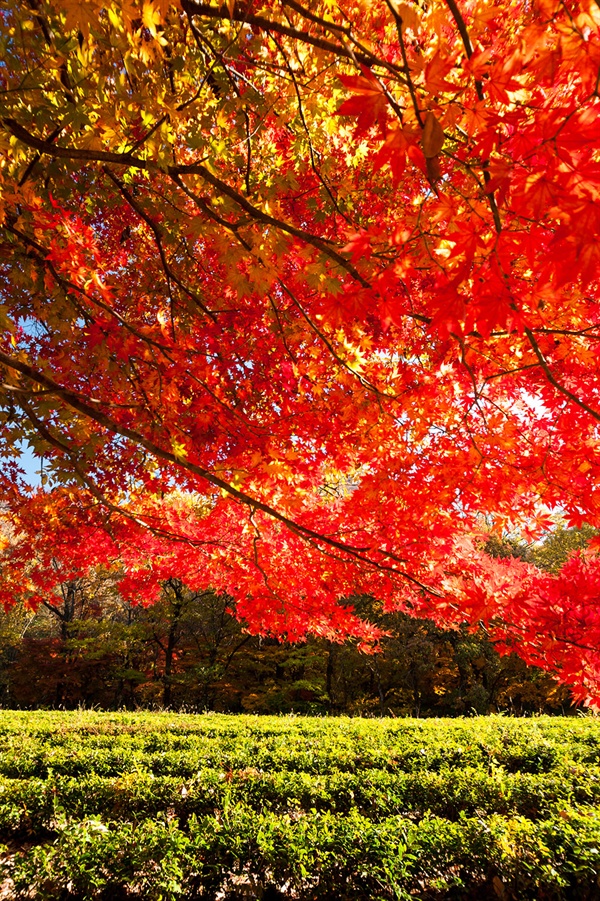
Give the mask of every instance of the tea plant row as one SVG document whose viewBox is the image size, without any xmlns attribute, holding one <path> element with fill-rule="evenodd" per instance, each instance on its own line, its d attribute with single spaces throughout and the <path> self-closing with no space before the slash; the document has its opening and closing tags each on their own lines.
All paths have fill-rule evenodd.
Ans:
<svg viewBox="0 0 600 901">
<path fill-rule="evenodd" d="M 196 898 L 386 899 L 517 898 L 556 901 L 600 899 L 600 724 L 591 718 L 518 720 L 503 718 L 417 721 L 190 716 L 165 714 L 31 713 L 0 712 L 0 836 L 7 844 L 3 867 L 14 897 L 90 901 L 142 898 L 151 901 L 185 901 Z"/>
</svg>

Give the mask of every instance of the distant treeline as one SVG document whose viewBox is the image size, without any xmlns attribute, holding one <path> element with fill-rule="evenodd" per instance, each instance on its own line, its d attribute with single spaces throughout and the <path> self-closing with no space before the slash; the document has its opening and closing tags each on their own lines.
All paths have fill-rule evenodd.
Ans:
<svg viewBox="0 0 600 901">
<path fill-rule="evenodd" d="M 567 712 L 570 708 L 569 692 L 542 671 L 525 665 L 516 655 L 500 657 L 482 632 L 473 633 L 466 629 L 447 631 L 400 613 L 383 614 L 375 598 L 356 597 L 349 600 L 360 614 L 383 627 L 390 635 L 382 641 L 380 654 L 362 654 L 351 641 L 341 644 L 311 637 L 306 643 L 292 645 L 247 633 L 233 614 L 234 599 L 213 591 L 193 592 L 175 578 L 165 584 L 161 601 L 147 608 L 125 604 L 117 593 L 111 576 L 98 571 L 94 578 L 62 585 L 62 597 L 52 597 L 34 613 L 20 604 L 0 618 L 0 704 L 5 707 L 30 708 L 42 707 L 155 708 L 271 713 L 286 712 L 429 716 L 508 711 L 512 713 Z M 550 570 L 557 568 L 570 550 L 585 544 L 590 535 L 588 530 L 558 530 L 543 545 L 532 549 L 516 541 L 489 539 L 489 553 L 526 557 Z"/>
</svg>

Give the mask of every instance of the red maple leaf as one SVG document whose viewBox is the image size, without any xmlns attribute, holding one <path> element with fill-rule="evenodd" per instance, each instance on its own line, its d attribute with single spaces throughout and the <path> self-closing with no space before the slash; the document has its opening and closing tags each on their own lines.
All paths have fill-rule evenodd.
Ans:
<svg viewBox="0 0 600 901">
<path fill-rule="evenodd" d="M 337 111 L 337 115 L 357 117 L 355 132 L 357 135 L 367 132 L 376 124 L 385 136 L 387 130 L 388 110 L 388 102 L 385 91 L 381 83 L 366 66 L 361 65 L 362 76 L 352 76 L 342 75 L 338 76 L 343 85 L 351 90 L 355 96 L 344 101 Z"/>
</svg>

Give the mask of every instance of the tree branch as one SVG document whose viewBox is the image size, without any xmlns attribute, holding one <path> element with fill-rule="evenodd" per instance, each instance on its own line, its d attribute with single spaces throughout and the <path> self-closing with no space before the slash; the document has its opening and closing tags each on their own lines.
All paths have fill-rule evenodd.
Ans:
<svg viewBox="0 0 600 901">
<path fill-rule="evenodd" d="M 396 74 L 400 74 L 401 69 L 381 60 L 363 47 L 356 53 L 339 44 L 312 35 L 307 31 L 295 28 L 259 15 L 255 15 L 248 12 L 247 7 L 234 3 L 233 14 L 229 13 L 228 4 L 223 3 L 220 7 L 191 0 L 182 0 L 181 5 L 187 14 L 216 19 L 241 22 L 256 26 L 267 32 L 275 32 L 332 53 L 338 56 L 370 66 L 377 64 L 393 70 Z M 320 24 L 324 27 L 330 27 L 334 30 L 346 34 L 346 30 L 342 27 L 337 28 L 334 23 L 330 25 L 323 20 Z M 294 8 L 302 15 L 309 19 L 313 18 L 311 14 L 298 5 L 294 4 Z"/>
<path fill-rule="evenodd" d="M 525 326 L 524 331 L 535 354 L 538 361 L 548 380 L 557 390 L 598 421 L 600 421 L 600 412 L 591 407 L 563 385 L 558 380 L 551 371 L 550 367 L 541 350 L 531 330 Z"/>
<path fill-rule="evenodd" d="M 368 555 L 374 553 L 393 558 L 391 553 L 370 547 L 357 547 L 316 531 L 292 520 L 268 504 L 241 491 L 223 479 L 200 466 L 165 449 L 142 434 L 115 421 L 100 409 L 100 401 L 88 401 L 72 390 L 64 387 L 23 361 L 14 358 L 0 350 L 0 363 L 13 370 L 48 388 L 68 406 L 95 422 L 111 433 L 126 438 L 149 452 L 155 457 L 190 472 L 255 511 L 260 511 L 288 528 L 293 534 L 318 546 L 323 544 L 333 548 L 371 567 L 388 571 L 409 582 L 429 594 L 440 597 L 437 591 L 405 572 L 379 562 Z"/>
<path fill-rule="evenodd" d="M 369 287 L 368 281 L 362 277 L 354 265 L 332 248 L 326 240 L 269 215 L 252 204 L 239 192 L 213 174 L 201 163 L 161 167 L 154 161 L 141 159 L 130 153 L 119 154 L 103 151 L 61 147 L 38 138 L 31 134 L 13 119 L 7 118 L 1 120 L 12 134 L 27 145 L 50 156 L 66 159 L 102 163 L 107 163 L 157 172 L 165 172 L 172 177 L 184 175 L 198 175 L 221 194 L 230 198 L 255 221 L 271 226 L 311 245 L 340 266 L 364 287 Z"/>
</svg>

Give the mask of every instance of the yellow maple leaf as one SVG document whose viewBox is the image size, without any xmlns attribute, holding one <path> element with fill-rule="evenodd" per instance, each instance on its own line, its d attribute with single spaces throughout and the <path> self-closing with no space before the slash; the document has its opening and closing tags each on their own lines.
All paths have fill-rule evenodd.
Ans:
<svg viewBox="0 0 600 901">
<path fill-rule="evenodd" d="M 157 27 L 163 23 L 163 19 L 161 14 L 161 10 L 150 0 L 145 0 L 143 5 L 142 18 L 143 25 L 147 28 L 151 35 L 155 38 L 157 37 Z"/>
</svg>

